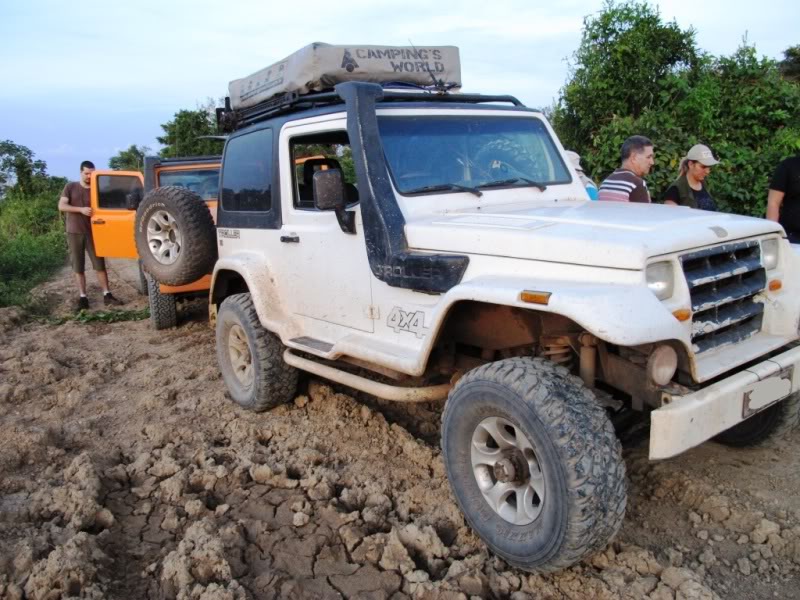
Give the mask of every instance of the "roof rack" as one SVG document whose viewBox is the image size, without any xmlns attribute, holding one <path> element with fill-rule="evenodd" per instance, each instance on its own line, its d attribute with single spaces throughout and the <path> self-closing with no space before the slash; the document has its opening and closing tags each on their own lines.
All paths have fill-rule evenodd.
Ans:
<svg viewBox="0 0 800 600">
<path fill-rule="evenodd" d="M 230 98 L 226 97 L 224 108 L 216 108 L 218 130 L 222 132 L 231 132 L 275 116 L 327 105 L 344 103 L 343 99 L 334 91 L 300 95 L 294 92 L 289 92 L 248 108 L 236 110 L 231 108 Z M 474 104 L 498 102 L 512 104 L 519 108 L 525 105 L 512 95 L 491 95 L 456 93 L 445 93 L 429 91 L 394 91 L 386 90 L 380 102 L 433 102 Z"/>
</svg>

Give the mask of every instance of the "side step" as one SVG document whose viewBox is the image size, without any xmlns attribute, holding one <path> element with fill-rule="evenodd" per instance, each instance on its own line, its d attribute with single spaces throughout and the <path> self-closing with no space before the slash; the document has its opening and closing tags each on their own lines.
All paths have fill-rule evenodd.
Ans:
<svg viewBox="0 0 800 600">
<path fill-rule="evenodd" d="M 333 344 L 314 338 L 308 336 L 299 337 L 290 339 L 289 342 L 293 344 L 306 347 L 312 352 L 316 354 L 328 354 L 333 348 Z"/>
<path fill-rule="evenodd" d="M 301 357 L 293 353 L 290 349 L 286 349 L 283 355 L 284 361 L 291 366 L 312 373 L 321 377 L 364 392 L 383 399 L 401 402 L 426 402 L 439 401 L 446 398 L 452 386 L 450 383 L 423 387 L 410 387 L 394 386 L 373 381 L 363 377 Z"/>
</svg>

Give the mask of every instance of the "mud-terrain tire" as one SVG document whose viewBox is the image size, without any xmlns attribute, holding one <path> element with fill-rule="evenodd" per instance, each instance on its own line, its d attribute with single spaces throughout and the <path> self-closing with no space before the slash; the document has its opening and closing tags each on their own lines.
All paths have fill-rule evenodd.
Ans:
<svg viewBox="0 0 800 600">
<path fill-rule="evenodd" d="M 216 347 L 219 366 L 231 398 L 245 409 L 260 412 L 291 401 L 296 395 L 298 383 L 298 371 L 283 361 L 284 346 L 276 335 L 264 329 L 260 322 L 249 293 L 231 295 L 223 301 L 217 314 L 216 335 Z"/>
<path fill-rule="evenodd" d="M 515 567 L 544 574 L 571 566 L 587 555 L 605 547 L 613 538 L 623 522 L 627 499 L 625 468 L 618 439 L 606 413 L 580 379 L 552 363 L 541 358 L 515 357 L 485 365 L 468 372 L 451 391 L 442 417 L 442 449 L 448 477 L 455 496 L 470 526 L 496 554 Z M 485 492 L 497 499 L 493 506 Z M 514 486 L 522 493 L 509 493 Z M 517 476 L 506 482 L 512 472 Z"/>
<path fill-rule="evenodd" d="M 137 209 L 135 225 L 135 238 L 137 251 L 144 267 L 144 271 L 154 276 L 157 281 L 169 285 L 183 285 L 193 282 L 212 271 L 217 255 L 215 226 L 209 209 L 199 196 L 187 189 L 174 186 L 166 186 L 152 190 L 146 195 Z"/>
<path fill-rule="evenodd" d="M 163 294 L 159 288 L 159 283 L 154 280 L 151 276 L 147 275 L 148 291 L 150 314 L 150 320 L 154 329 L 159 330 L 177 327 L 177 304 L 175 295 L 171 294 Z"/>
<path fill-rule="evenodd" d="M 796 393 L 783 400 L 759 412 L 742 422 L 714 437 L 715 441 L 733 447 L 750 447 L 765 444 L 785 436 L 800 425 L 800 393 Z"/>
<path fill-rule="evenodd" d="M 148 296 L 148 285 L 146 273 L 144 272 L 141 260 L 138 260 L 138 278 L 136 284 L 136 288 L 139 294 L 144 296 Z"/>
</svg>

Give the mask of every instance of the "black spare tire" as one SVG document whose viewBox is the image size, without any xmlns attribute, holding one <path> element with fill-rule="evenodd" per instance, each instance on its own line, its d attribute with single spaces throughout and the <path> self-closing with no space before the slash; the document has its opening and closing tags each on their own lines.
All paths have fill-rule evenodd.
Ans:
<svg viewBox="0 0 800 600">
<path fill-rule="evenodd" d="M 165 186 L 151 191 L 144 197 L 136 212 L 135 237 L 137 250 L 145 272 L 149 273 L 158 281 L 167 285 L 183 285 L 193 282 L 212 271 L 217 255 L 215 226 L 210 211 L 200 196 L 184 188 Z"/>
</svg>

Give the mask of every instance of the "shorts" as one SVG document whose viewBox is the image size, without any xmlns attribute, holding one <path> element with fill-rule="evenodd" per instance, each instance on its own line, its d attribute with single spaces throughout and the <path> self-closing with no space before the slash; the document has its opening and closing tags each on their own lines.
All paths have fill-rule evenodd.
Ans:
<svg viewBox="0 0 800 600">
<path fill-rule="evenodd" d="M 67 233 L 67 239 L 69 248 L 71 265 L 74 273 L 84 274 L 85 264 L 85 253 L 88 253 L 93 267 L 95 271 L 106 271 L 105 259 L 96 255 L 92 238 L 90 234 L 76 233 Z"/>
</svg>

